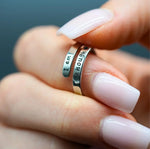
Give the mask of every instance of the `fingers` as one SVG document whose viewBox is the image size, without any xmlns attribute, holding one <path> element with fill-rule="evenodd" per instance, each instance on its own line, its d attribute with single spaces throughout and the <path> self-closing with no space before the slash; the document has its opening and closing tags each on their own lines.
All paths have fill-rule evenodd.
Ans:
<svg viewBox="0 0 150 149">
<path fill-rule="evenodd" d="M 27 32 L 20 39 L 16 47 L 15 54 L 15 60 L 18 67 L 21 71 L 27 72 L 39 78 L 51 86 L 55 88 L 70 91 L 72 91 L 72 72 L 69 78 L 64 78 L 62 74 L 62 70 L 65 57 L 70 47 L 73 43 L 73 41 L 65 37 L 60 37 L 56 36 L 57 29 L 53 27 L 40 27 Z M 118 71 L 112 66 L 101 59 L 95 56 L 96 55 L 89 54 L 85 62 L 82 74 L 81 87 L 83 94 L 98 100 L 114 108 L 127 112 L 132 112 L 137 101 L 139 96 L 139 91 L 129 85 L 125 83 L 126 79 L 123 74 Z"/>
<path fill-rule="evenodd" d="M 93 145 L 98 145 L 103 140 L 111 145 L 116 146 L 127 149 L 132 148 L 140 148 L 145 149 L 148 144 L 150 140 L 150 129 L 130 120 L 127 120 L 126 118 L 134 120 L 132 116 L 110 108 L 95 101 L 87 97 L 77 95 L 67 92 L 51 88 L 41 82 L 33 77 L 26 74 L 17 74 L 8 77 L 4 79 L 1 83 L 0 90 L 0 117 L 3 122 L 15 127 L 33 129 L 42 131 L 58 136 L 62 138 L 84 144 Z M 115 116 L 108 116 L 113 114 L 122 116 L 123 117 Z"/>
<path fill-rule="evenodd" d="M 72 39 L 76 39 L 78 41 L 82 43 L 87 44 L 93 47 L 105 49 L 113 49 L 121 47 L 123 45 L 139 41 L 143 43 L 144 45 L 148 47 L 150 46 L 149 41 L 150 26 L 149 19 L 150 11 L 149 7 L 150 1 L 148 0 L 132 0 L 128 1 L 124 0 L 111 0 L 109 1 L 103 5 L 101 9 L 96 9 L 85 13 L 70 21 L 61 28 L 58 32 L 58 34 L 63 34 L 67 36 Z"/>
<path fill-rule="evenodd" d="M 26 74 L 15 74 L 10 76 L 9 76 L 2 81 L 0 87 L 0 119 L 5 123 L 9 125 L 21 128 L 25 128 L 34 129 L 46 132 L 63 138 L 81 143 L 90 145 L 97 144 L 102 141 L 99 135 L 100 131 L 100 121 L 105 117 L 112 114 L 115 115 L 119 115 L 133 120 L 132 116 L 116 110 L 114 110 L 87 97 L 77 95 L 67 92 L 51 88 L 34 78 Z"/>
<path fill-rule="evenodd" d="M 138 149 L 148 149 L 150 144 L 150 129 L 143 126 L 137 123 L 126 119 L 118 116 L 109 116 L 103 120 L 101 125 L 102 125 L 101 129 L 103 138 L 107 143 L 117 148 L 122 149 L 131 149 L 129 148 Z M 123 138 L 126 137 L 126 139 Z M 118 135 L 115 135 L 116 134 Z"/>
<path fill-rule="evenodd" d="M 41 132 L 29 130 L 14 128 L 12 128 L 3 124 L 0 124 L 0 148 L 3 149 L 13 148 L 14 149 L 51 149 L 87 149 L 84 146 L 67 141 L 64 140 L 49 134 Z"/>
<path fill-rule="evenodd" d="M 150 77 L 150 61 L 148 60 L 133 56 L 128 54 L 121 51 L 104 51 L 97 50 L 97 55 L 102 56 L 104 60 L 105 60 L 113 65 L 117 68 L 123 73 L 127 76 L 131 85 L 139 89 L 141 93 L 139 100 L 132 114 L 136 117 L 137 121 L 148 127 L 150 126 L 149 113 L 150 106 L 149 102 L 150 96 L 149 91 L 150 83 L 149 85 Z"/>
</svg>

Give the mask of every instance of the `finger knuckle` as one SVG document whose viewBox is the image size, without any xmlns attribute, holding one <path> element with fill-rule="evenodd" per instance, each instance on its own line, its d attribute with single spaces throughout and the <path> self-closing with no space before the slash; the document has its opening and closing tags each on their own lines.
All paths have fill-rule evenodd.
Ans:
<svg viewBox="0 0 150 149">
<path fill-rule="evenodd" d="M 48 27 L 38 26 L 40 27 L 35 27 L 27 31 L 21 36 L 17 42 L 15 47 L 14 50 L 14 59 L 16 63 L 16 64 L 19 68 L 27 62 L 28 62 L 29 59 L 32 59 L 33 53 L 37 52 L 38 47 L 39 47 L 42 40 L 43 36 L 47 35 L 47 32 L 51 32 L 50 33 L 55 31 L 56 33 L 56 27 L 52 26 Z"/>
<path fill-rule="evenodd" d="M 59 127 L 61 134 L 69 136 L 71 135 L 71 131 L 69 131 L 73 129 L 73 123 L 75 119 L 75 115 L 79 112 L 80 108 L 81 102 L 77 101 L 79 100 L 74 100 L 66 99 L 66 101 L 63 109 L 62 114 L 61 120 L 59 124 Z M 74 98 L 76 97 L 71 97 Z"/>
<path fill-rule="evenodd" d="M 5 77 L 0 83 L 0 119 L 3 121 L 7 121 L 7 118 L 11 113 L 13 109 L 11 108 L 13 104 L 14 106 L 15 104 L 18 100 L 18 98 L 16 98 L 21 89 L 21 86 L 24 79 L 24 75 L 19 73 L 15 74 L 12 74 Z"/>
</svg>

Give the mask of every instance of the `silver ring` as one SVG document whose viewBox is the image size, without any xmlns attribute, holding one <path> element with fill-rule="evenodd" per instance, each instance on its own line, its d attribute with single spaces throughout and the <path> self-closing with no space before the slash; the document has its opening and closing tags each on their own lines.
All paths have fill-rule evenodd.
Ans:
<svg viewBox="0 0 150 149">
<path fill-rule="evenodd" d="M 73 89 L 75 93 L 82 95 L 81 87 L 81 83 L 82 71 L 85 60 L 88 54 L 92 49 L 93 52 L 93 48 L 87 47 L 83 45 L 80 47 L 80 51 L 81 50 L 76 60 L 73 73 Z"/>
<path fill-rule="evenodd" d="M 62 72 L 64 77 L 69 77 L 72 64 L 74 58 L 77 52 L 77 51 L 81 46 L 81 44 L 77 43 L 71 47 L 68 52 L 65 58 L 63 66 L 63 71 Z"/>
</svg>

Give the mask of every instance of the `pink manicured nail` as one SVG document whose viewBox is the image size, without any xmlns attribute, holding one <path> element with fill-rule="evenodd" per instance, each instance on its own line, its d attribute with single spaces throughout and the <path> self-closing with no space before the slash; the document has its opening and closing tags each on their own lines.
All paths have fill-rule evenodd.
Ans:
<svg viewBox="0 0 150 149">
<path fill-rule="evenodd" d="M 60 28 L 57 33 L 59 36 L 59 34 L 63 34 L 67 36 L 72 39 L 74 39 L 87 33 L 99 26 L 100 26 L 112 20 L 113 16 L 113 13 L 110 11 L 106 9 L 93 9 L 95 10 L 91 10 L 80 15 L 70 21 Z"/>
<path fill-rule="evenodd" d="M 140 94 L 139 90 L 138 90 L 125 82 L 107 73 L 98 73 L 95 77 L 93 81 L 93 92 L 96 98 L 100 100 L 102 102 L 114 108 L 125 112 L 130 113 L 132 112 L 137 102 L 140 95 Z"/>
<path fill-rule="evenodd" d="M 100 136 L 102 136 L 103 140 L 107 143 L 118 149 L 147 149 L 149 144 L 150 144 L 150 129 L 142 125 L 127 119 L 117 116 L 110 116 L 105 118 L 101 121 L 100 128 Z"/>
</svg>

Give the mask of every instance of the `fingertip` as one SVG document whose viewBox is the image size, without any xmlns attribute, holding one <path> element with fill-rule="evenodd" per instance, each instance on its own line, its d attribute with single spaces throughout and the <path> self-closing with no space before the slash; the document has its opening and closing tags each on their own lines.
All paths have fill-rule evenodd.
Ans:
<svg viewBox="0 0 150 149">
<path fill-rule="evenodd" d="M 135 148 L 142 149 L 147 149 L 148 145 L 150 141 L 150 129 L 142 125 L 124 118 L 117 116 L 109 116 L 105 118 L 104 118 L 100 126 L 100 135 L 103 137 L 104 141 L 113 146 L 118 148 L 125 149 Z"/>
<path fill-rule="evenodd" d="M 99 9 L 92 10 L 85 13 L 73 19 L 60 28 L 59 33 L 63 34 L 70 38 L 87 45 L 91 46 L 95 48 L 104 49 L 114 49 L 119 48 L 124 45 L 130 44 L 137 41 L 138 40 L 143 37 L 145 33 L 149 28 L 147 20 L 147 4 L 139 1 L 136 4 L 134 0 L 132 0 L 129 2 L 125 0 L 121 1 L 109 1 L 106 3 Z"/>
</svg>

